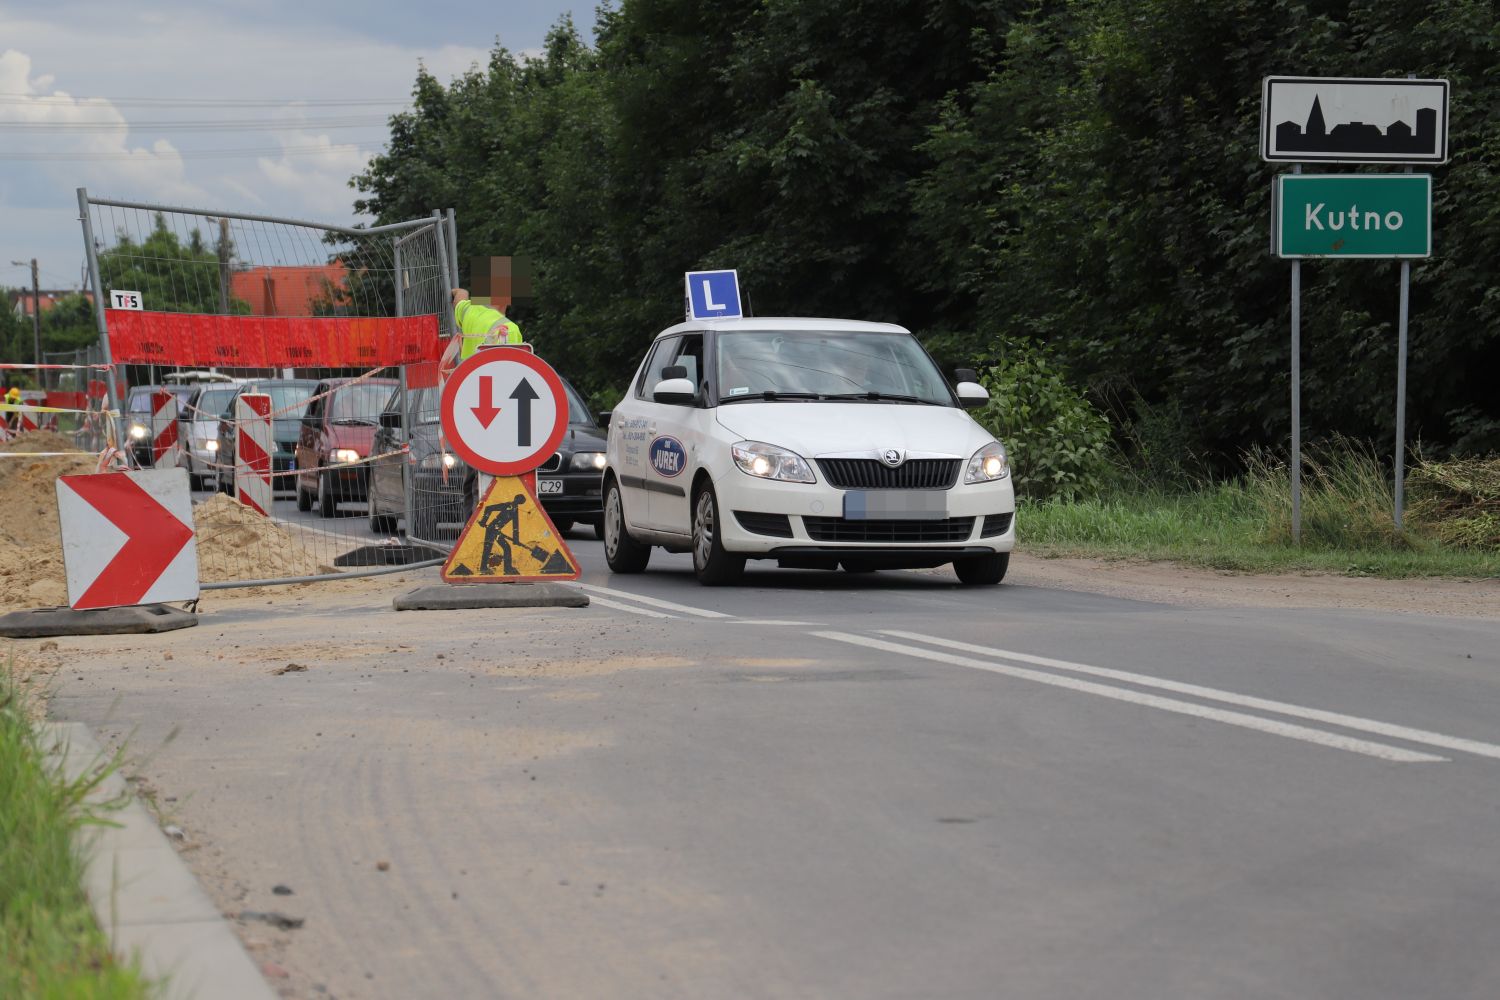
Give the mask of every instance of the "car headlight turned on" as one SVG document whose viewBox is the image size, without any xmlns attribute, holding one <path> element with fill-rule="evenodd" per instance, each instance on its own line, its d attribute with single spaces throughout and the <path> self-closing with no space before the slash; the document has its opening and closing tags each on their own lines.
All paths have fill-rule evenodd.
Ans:
<svg viewBox="0 0 1500 1000">
<path fill-rule="evenodd" d="M 602 452 L 581 452 L 573 455 L 570 461 L 570 470 L 577 472 L 598 471 L 603 469 L 606 464 L 606 455 Z"/>
<path fill-rule="evenodd" d="M 457 460 L 455 456 L 449 453 L 433 453 L 422 458 L 418 464 L 419 468 L 426 470 L 451 469 L 457 465 Z"/>
<path fill-rule="evenodd" d="M 207 439 L 203 441 L 203 448 L 210 452 L 217 452 L 219 449 L 219 442 L 215 439 Z"/>
<path fill-rule="evenodd" d="M 337 449 L 331 453 L 331 457 L 332 461 L 338 464 L 354 464 L 359 462 L 362 457 L 356 450 L 350 449 Z"/>
<path fill-rule="evenodd" d="M 992 442 L 979 449 L 969 460 L 964 480 L 966 484 L 984 483 L 1002 479 L 1009 475 L 1009 467 L 1005 450 L 999 442 Z"/>
<path fill-rule="evenodd" d="M 762 442 L 742 441 L 731 446 L 732 458 L 743 473 L 754 477 L 796 483 L 814 483 L 816 480 L 807 462 L 799 455 Z"/>
<path fill-rule="evenodd" d="M 132 423 L 128 431 L 130 437 L 134 440 L 141 440 L 147 437 L 149 433 L 148 428 L 138 423 Z"/>
</svg>

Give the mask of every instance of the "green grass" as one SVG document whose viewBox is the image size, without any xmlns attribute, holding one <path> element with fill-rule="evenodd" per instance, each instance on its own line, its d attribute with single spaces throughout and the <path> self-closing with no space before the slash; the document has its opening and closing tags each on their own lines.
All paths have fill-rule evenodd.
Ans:
<svg viewBox="0 0 1500 1000">
<path fill-rule="evenodd" d="M 0 671 L 0 997 L 45 1000 L 84 1000 L 149 997 L 151 993 L 139 970 L 116 963 L 81 887 L 82 864 L 75 852 L 76 837 L 84 825 L 95 821 L 83 799 L 110 769 L 102 767 L 69 782 L 48 765 L 38 736 L 27 717 L 11 670 Z"/>
<path fill-rule="evenodd" d="M 1453 519 L 1444 515 L 1441 505 L 1416 498 L 1403 533 L 1396 533 L 1392 519 L 1393 493 L 1378 459 L 1368 451 L 1341 442 L 1309 457 L 1303 487 L 1301 546 L 1292 545 L 1290 488 L 1286 468 L 1264 455 L 1250 455 L 1248 473 L 1236 482 L 1205 484 L 1188 493 L 1172 493 L 1144 488 L 1090 501 L 1022 501 L 1016 521 L 1021 549 L 1043 555 L 1175 561 L 1214 569 L 1244 572 L 1317 572 L 1393 578 L 1427 577 L 1500 577 L 1500 550 L 1492 545 L 1454 545 Z"/>
</svg>

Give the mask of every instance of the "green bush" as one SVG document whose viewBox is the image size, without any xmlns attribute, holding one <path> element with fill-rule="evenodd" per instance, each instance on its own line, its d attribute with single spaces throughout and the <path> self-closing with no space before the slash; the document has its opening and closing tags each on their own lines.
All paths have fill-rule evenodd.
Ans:
<svg viewBox="0 0 1500 1000">
<path fill-rule="evenodd" d="M 1464 459 L 1441 462 L 1418 461 L 1407 480 L 1410 519 L 1445 545 L 1459 548 L 1500 551 L 1500 456 L 1486 459 Z"/>
<path fill-rule="evenodd" d="M 1020 342 L 1007 344 L 999 362 L 981 371 L 981 381 L 991 396 L 987 405 L 973 412 L 976 419 L 1006 445 L 1017 492 L 1035 499 L 1059 498 L 1070 499 L 1092 497 L 1100 491 L 1109 469 L 1110 433 L 1108 420 L 1069 382 L 1060 366 L 1037 345 Z"/>
</svg>

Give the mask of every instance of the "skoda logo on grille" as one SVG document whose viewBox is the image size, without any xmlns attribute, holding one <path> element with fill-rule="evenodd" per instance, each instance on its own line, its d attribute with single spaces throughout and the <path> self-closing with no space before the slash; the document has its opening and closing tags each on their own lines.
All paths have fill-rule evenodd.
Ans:
<svg viewBox="0 0 1500 1000">
<path fill-rule="evenodd" d="M 894 449 L 886 449 L 880 453 L 880 460 L 887 466 L 893 468 L 899 467 L 904 462 L 904 457 L 901 451 Z"/>
</svg>

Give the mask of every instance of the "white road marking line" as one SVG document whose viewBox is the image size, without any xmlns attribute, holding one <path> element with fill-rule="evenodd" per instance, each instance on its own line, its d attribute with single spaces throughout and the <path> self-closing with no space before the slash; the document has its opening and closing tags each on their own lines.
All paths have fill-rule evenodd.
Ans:
<svg viewBox="0 0 1500 1000">
<path fill-rule="evenodd" d="M 603 594 L 617 598 L 694 616 L 712 619 L 723 619 L 735 617 L 724 613 L 692 607 L 624 591 L 583 583 L 575 583 L 574 585 L 589 592 Z"/>
<path fill-rule="evenodd" d="M 772 626 L 788 626 L 809 627 L 820 626 L 824 624 L 816 622 L 769 619 L 735 619 L 729 624 Z"/>
<path fill-rule="evenodd" d="M 1396 762 L 1442 762 L 1445 758 L 1252 715 L 1229 711 L 1073 678 L 896 643 L 874 638 L 838 632 L 814 632 L 810 635 L 836 641 L 971 668 L 1213 721 Z"/>
<path fill-rule="evenodd" d="M 595 595 L 590 595 L 590 602 L 616 610 L 628 612 L 644 616 L 661 619 L 676 619 L 677 616 L 656 611 L 636 607 L 620 602 L 615 601 Z"/>
<path fill-rule="evenodd" d="M 1500 760 L 1500 745 L 1488 743 L 1317 709 L 1144 675 L 987 647 L 931 636 L 897 630 L 881 630 L 882 634 L 954 649 L 1086 674 L 1267 711 L 1445 749 L 1469 753 Z"/>
</svg>

